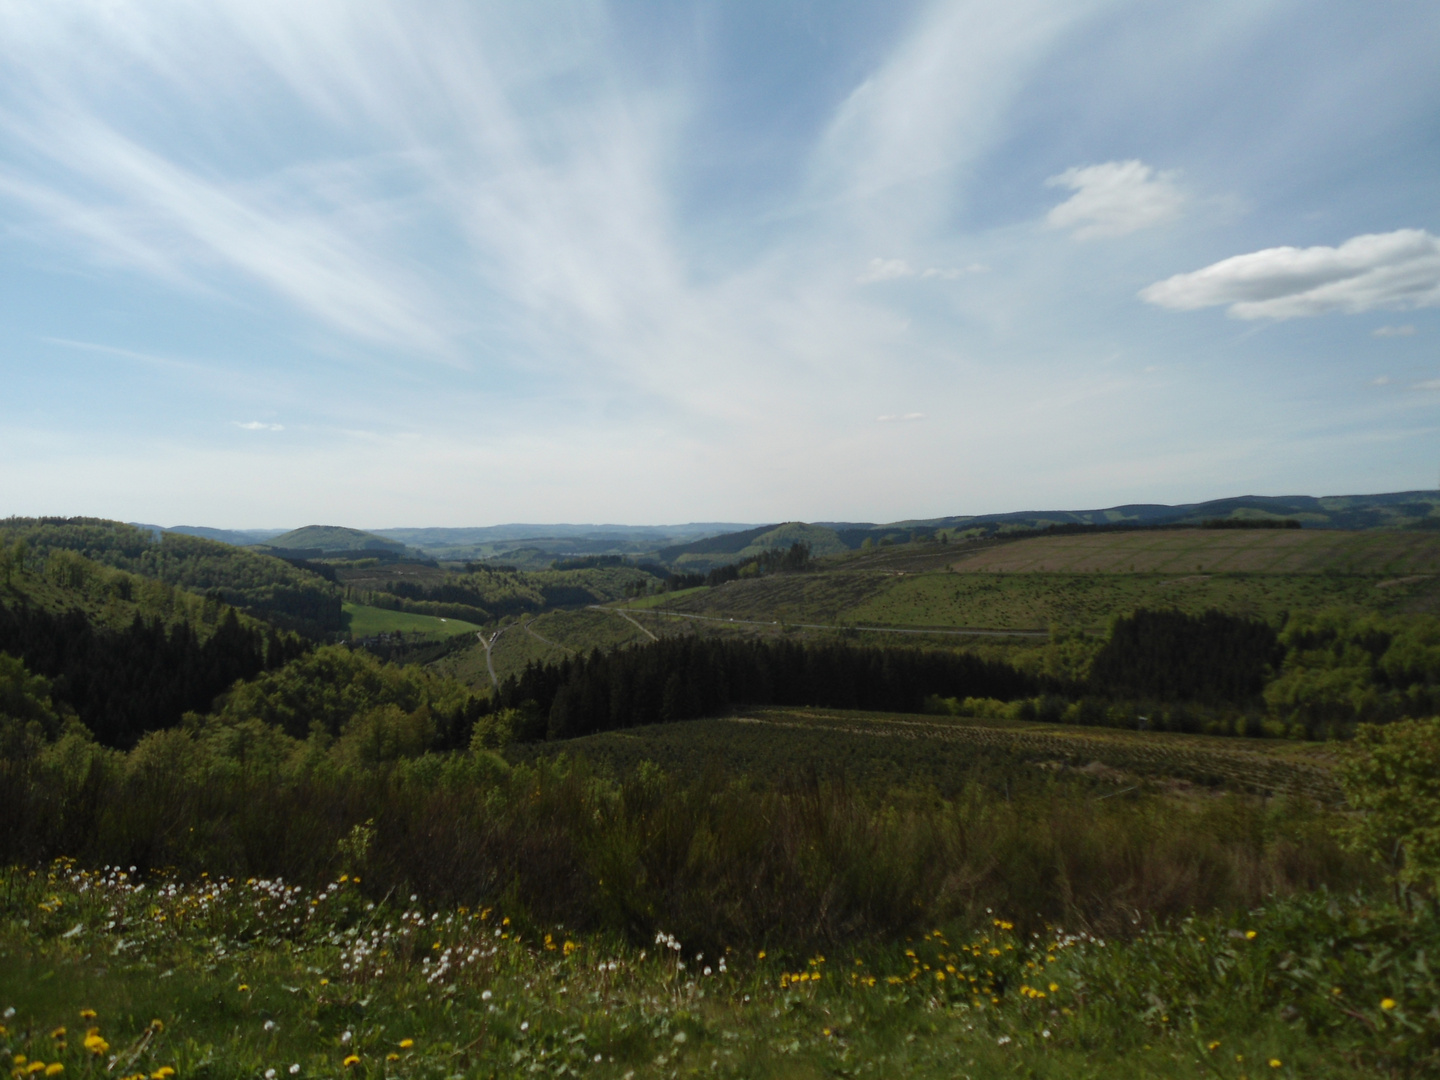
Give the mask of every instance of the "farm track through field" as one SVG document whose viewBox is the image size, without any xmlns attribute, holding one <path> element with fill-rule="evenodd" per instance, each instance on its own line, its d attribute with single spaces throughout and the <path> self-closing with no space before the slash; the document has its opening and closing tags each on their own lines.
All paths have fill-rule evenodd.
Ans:
<svg viewBox="0 0 1440 1080">
<path fill-rule="evenodd" d="M 531 637 L 545 645 L 562 651 L 568 654 L 574 655 L 574 650 L 550 640 L 544 637 L 534 630 L 531 621 L 528 620 L 523 624 L 526 631 Z"/>
<path fill-rule="evenodd" d="M 781 712 L 730 718 L 729 722 L 914 740 L 942 740 L 1058 757 L 1068 763 L 1096 761 L 1114 768 L 1151 775 L 1173 776 L 1211 784 L 1219 779 L 1256 792 L 1304 795 L 1333 805 L 1343 799 L 1325 760 L 1298 760 L 1293 756 L 1212 745 L 1199 737 L 1156 732 L 1145 734 L 1103 729 L 1064 729 L 1048 725 L 1002 726 L 961 718 L 952 721 L 902 718 L 871 719 L 845 715 Z"/>
<path fill-rule="evenodd" d="M 661 616 L 727 624 L 771 627 L 813 629 L 832 631 L 852 631 L 914 635 L 990 636 L 1001 637 L 1048 638 L 1050 631 L 1038 629 L 943 628 L 939 627 L 889 627 L 843 624 L 828 624 L 774 620 L 762 620 L 706 615 L 655 608 L 650 608 L 645 613 Z M 617 609 L 596 605 L 597 609 L 618 611 Z"/>
</svg>

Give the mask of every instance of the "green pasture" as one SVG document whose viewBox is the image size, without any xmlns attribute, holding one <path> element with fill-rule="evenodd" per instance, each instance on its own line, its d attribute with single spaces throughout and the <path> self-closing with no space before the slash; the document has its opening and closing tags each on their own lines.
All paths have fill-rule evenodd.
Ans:
<svg viewBox="0 0 1440 1080">
<path fill-rule="evenodd" d="M 461 634 L 478 632 L 480 627 L 465 621 L 402 612 L 346 602 L 342 609 L 347 621 L 347 629 L 352 638 L 368 637 L 382 633 L 402 632 L 406 634 L 426 635 L 438 638 L 451 637 Z"/>
<path fill-rule="evenodd" d="M 1174 608 L 1195 614 L 1212 609 L 1278 621 L 1283 613 L 1335 606 L 1382 612 L 1431 611 L 1440 597 L 1440 580 L 1420 576 L 1412 580 L 1383 580 L 1373 576 L 1329 574 L 1271 574 L 957 573 L 946 570 L 895 575 L 841 571 L 779 575 L 673 596 L 660 607 L 709 617 L 859 626 L 1008 629 L 1103 629 L 1111 616 L 1140 608 Z"/>
<path fill-rule="evenodd" d="M 1148 732 L 1007 720 L 801 708 L 750 708 L 735 716 L 623 729 L 556 743 L 515 745 L 509 753 L 518 761 L 563 755 L 583 755 L 623 775 L 647 760 L 681 776 L 723 775 L 771 781 L 808 775 L 840 779 L 868 790 L 932 789 L 950 798 L 974 784 L 1015 792 L 1063 778 L 1069 783 L 1092 784 L 1100 795 L 1119 789 L 1158 785 L 1173 790 L 1230 788 L 1269 794 L 1298 794 L 1333 803 L 1339 797 L 1331 775 L 1334 744 Z"/>
<path fill-rule="evenodd" d="M 956 562 L 956 570 L 980 572 L 1080 572 L 1181 574 L 1226 572 L 1284 574 L 1331 573 L 1390 576 L 1440 573 L 1440 534 L 1432 532 L 1313 530 L 1191 530 L 1096 533 L 1036 537 L 988 547 Z"/>
<path fill-rule="evenodd" d="M 1012 629 L 1050 627 L 1102 629 L 1111 616 L 1141 608 L 1173 608 L 1195 614 L 1211 609 L 1277 621 L 1284 613 L 1336 606 L 1378 611 L 1396 611 L 1429 593 L 1429 581 L 1402 583 L 1380 589 L 1376 578 L 1351 575 L 1193 574 L 1188 575 L 1072 573 L 963 574 L 942 572 L 891 579 L 889 586 L 840 614 L 847 622 L 921 626 L 968 626 Z"/>
</svg>

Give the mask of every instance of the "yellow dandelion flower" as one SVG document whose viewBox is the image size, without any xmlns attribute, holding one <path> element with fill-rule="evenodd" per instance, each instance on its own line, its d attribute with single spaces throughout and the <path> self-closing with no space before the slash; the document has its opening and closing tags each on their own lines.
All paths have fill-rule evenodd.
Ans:
<svg viewBox="0 0 1440 1080">
<path fill-rule="evenodd" d="M 390 1062 L 398 1062 L 400 1059 L 400 1055 L 395 1052 L 391 1052 L 386 1055 L 386 1060 Z"/>
<path fill-rule="evenodd" d="M 1397 1007 L 1397 1003 L 1394 999 L 1386 998 L 1381 1001 L 1380 1006 L 1383 1010 L 1389 1011 L 1394 1009 Z"/>
<path fill-rule="evenodd" d="M 318 981 L 320 986 L 325 986 L 329 984 L 328 978 L 322 978 Z"/>
<path fill-rule="evenodd" d="M 96 1011 L 92 1009 L 87 1008 L 80 1010 L 79 1015 L 81 1019 L 86 1021 L 93 1020 L 97 1017 Z"/>
<path fill-rule="evenodd" d="M 244 983 L 238 984 L 237 990 L 240 992 L 247 992 L 251 989 L 249 985 Z"/>
<path fill-rule="evenodd" d="M 170 1077 L 175 1075 L 176 1070 L 172 1067 L 167 1065 L 162 1067 L 152 1074 L 152 1080 L 166 1080 Z"/>
<path fill-rule="evenodd" d="M 15 1054 L 12 1059 L 12 1064 L 17 1067 L 25 1065 L 27 1059 L 26 1055 L 20 1054 Z"/>
<path fill-rule="evenodd" d="M 1217 1039 L 1207 1044 L 1207 1050 L 1211 1052 L 1219 1048 L 1221 1044 Z"/>
<path fill-rule="evenodd" d="M 1059 986 L 1056 982 L 1051 982 L 1048 986 L 1049 991 L 1053 993 L 1059 991 Z"/>
<path fill-rule="evenodd" d="M 25 1074 L 32 1074 L 43 1071 L 47 1065 L 42 1061 L 33 1061 L 26 1067 Z"/>
<path fill-rule="evenodd" d="M 1245 938 L 1248 940 L 1254 940 L 1257 936 L 1257 932 L 1253 930 L 1249 930 L 1245 932 Z"/>
<path fill-rule="evenodd" d="M 766 957 L 766 951 L 762 949 L 758 952 L 757 957 L 758 960 L 764 960 Z"/>
<path fill-rule="evenodd" d="M 56 1040 L 63 1039 L 66 1034 L 66 1028 L 62 1026 L 56 1028 L 50 1033 L 50 1037 Z"/>
<path fill-rule="evenodd" d="M 156 1018 L 151 1021 L 149 1026 L 151 1030 L 158 1034 L 164 1031 L 165 1026 L 162 1020 Z"/>
<path fill-rule="evenodd" d="M 360 1062 L 360 1057 L 355 1054 L 351 1054 L 343 1059 L 342 1065 L 345 1067 L 352 1067 Z"/>
<path fill-rule="evenodd" d="M 52 1063 L 46 1067 L 44 1074 L 47 1076 L 55 1076 L 64 1072 L 64 1065 L 60 1063 Z"/>
<path fill-rule="evenodd" d="M 1282 1065 L 1282 1061 L 1277 1058 L 1271 1058 L 1268 1063 L 1272 1069 L 1279 1069 Z"/>
<path fill-rule="evenodd" d="M 411 1038 L 404 1038 L 398 1044 L 401 1049 L 411 1049 L 414 1045 L 414 1040 Z"/>
</svg>

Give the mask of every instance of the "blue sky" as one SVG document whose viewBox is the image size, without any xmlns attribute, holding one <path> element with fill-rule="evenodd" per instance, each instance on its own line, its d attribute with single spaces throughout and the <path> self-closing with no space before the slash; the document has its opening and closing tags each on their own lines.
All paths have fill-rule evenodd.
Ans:
<svg viewBox="0 0 1440 1080">
<path fill-rule="evenodd" d="M 0 513 L 81 514 L 227 527 L 483 525 L 508 521 L 869 520 L 1261 494 L 1326 494 L 1436 487 L 1440 472 L 1440 7 L 1432 3 L 1244 2 L 624 3 L 105 2 L 5 5 L 0 24 Z"/>
</svg>

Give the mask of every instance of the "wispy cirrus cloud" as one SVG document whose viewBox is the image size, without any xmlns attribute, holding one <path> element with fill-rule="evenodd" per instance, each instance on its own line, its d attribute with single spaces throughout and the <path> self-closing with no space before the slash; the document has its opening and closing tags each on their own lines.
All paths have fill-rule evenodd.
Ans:
<svg viewBox="0 0 1440 1080">
<path fill-rule="evenodd" d="M 281 431 L 285 430 L 284 425 L 277 423 L 254 420 L 246 422 L 233 422 L 234 426 L 246 431 Z"/>
<path fill-rule="evenodd" d="M 1383 325 L 1371 331 L 1372 336 L 1381 338 L 1413 336 L 1416 332 L 1416 327 L 1410 323 L 1402 325 Z"/>
<path fill-rule="evenodd" d="M 1141 161 L 1131 159 L 1069 169 L 1048 179 L 1047 186 L 1067 188 L 1075 192 L 1070 198 L 1050 210 L 1046 219 L 1048 226 L 1058 229 L 1073 229 L 1073 236 L 1080 240 L 1121 236 L 1168 221 L 1177 216 L 1185 200 L 1176 182 L 1177 172 L 1158 172 Z"/>
<path fill-rule="evenodd" d="M 1421 229 L 1402 229 L 1387 233 L 1356 236 L 1335 247 L 1274 247 L 1226 259 L 1196 271 L 1176 275 L 1146 288 L 1139 295 L 1148 302 L 1168 309 L 1185 311 L 1214 306 L 1228 306 L 1228 314 L 1236 318 L 1281 320 L 1336 312 L 1359 313 L 1377 309 L 1407 309 L 1440 305 L 1440 239 Z"/>
</svg>

